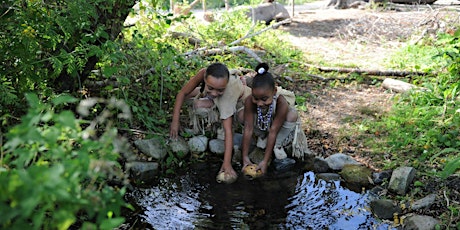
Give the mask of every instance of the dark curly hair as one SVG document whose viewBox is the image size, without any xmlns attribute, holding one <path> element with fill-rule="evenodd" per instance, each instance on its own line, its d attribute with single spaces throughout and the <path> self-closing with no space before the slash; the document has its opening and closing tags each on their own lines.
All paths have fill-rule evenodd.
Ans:
<svg viewBox="0 0 460 230">
<path fill-rule="evenodd" d="M 269 71 L 268 73 L 269 67 L 267 63 L 259 63 L 255 69 L 257 73 L 252 82 L 252 88 L 257 88 L 266 87 L 269 89 L 274 90 L 275 88 L 275 82 L 273 77 L 271 73 Z"/>
</svg>

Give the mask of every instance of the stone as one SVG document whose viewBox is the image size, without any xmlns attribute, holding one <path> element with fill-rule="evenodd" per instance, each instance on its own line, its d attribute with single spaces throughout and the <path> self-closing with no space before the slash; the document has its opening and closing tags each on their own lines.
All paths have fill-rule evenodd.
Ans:
<svg viewBox="0 0 460 230">
<path fill-rule="evenodd" d="M 376 184 L 381 184 L 385 181 L 389 181 L 389 178 L 390 180 L 392 174 L 392 170 L 384 170 L 386 171 L 378 172 L 374 172 L 373 175 L 373 182 Z"/>
<path fill-rule="evenodd" d="M 232 162 L 237 164 L 242 162 L 242 153 L 240 149 L 237 145 L 234 145 L 233 150 Z"/>
<path fill-rule="evenodd" d="M 371 210 L 374 215 L 381 219 L 393 220 L 394 213 L 398 213 L 399 216 L 402 212 L 401 208 L 399 206 L 395 205 L 393 201 L 388 199 L 375 199 L 377 200 L 372 200 L 370 203 Z"/>
<path fill-rule="evenodd" d="M 320 158 L 314 158 L 313 163 L 313 168 L 314 172 L 319 173 L 325 173 L 329 171 L 330 169 L 329 165 L 328 164 L 324 159 Z"/>
<path fill-rule="evenodd" d="M 284 172 L 289 170 L 295 166 L 296 162 L 294 159 L 285 157 L 287 158 L 280 159 L 276 159 L 276 157 L 272 162 L 274 166 L 275 170 L 275 171 L 280 172 Z"/>
<path fill-rule="evenodd" d="M 435 202 L 436 198 L 436 194 L 431 194 L 423 198 L 418 200 L 411 204 L 410 208 L 413 210 L 418 210 L 424 208 L 428 208 Z"/>
<path fill-rule="evenodd" d="M 341 180 L 341 176 L 339 174 L 335 173 L 320 173 L 315 176 L 319 179 L 321 179 L 328 182 L 331 181 L 339 181 Z"/>
<path fill-rule="evenodd" d="M 156 162 L 152 162 L 132 161 L 134 162 L 130 162 L 126 163 L 126 166 L 129 172 L 131 177 L 143 181 L 151 181 L 158 173 L 159 164 Z"/>
<path fill-rule="evenodd" d="M 264 157 L 265 151 L 266 150 L 262 149 L 256 147 L 252 152 L 248 155 L 250 159 L 252 162 L 257 164 L 262 161 Z"/>
<path fill-rule="evenodd" d="M 213 153 L 220 155 L 223 155 L 225 151 L 225 141 L 220 139 L 213 139 L 209 141 L 209 150 Z"/>
<path fill-rule="evenodd" d="M 282 4 L 275 2 L 271 3 L 263 3 L 251 9 L 248 9 L 246 15 L 256 21 L 262 21 L 268 24 L 273 20 L 277 21 L 281 21 L 290 18 L 289 12 L 287 10 Z"/>
<path fill-rule="evenodd" d="M 404 222 L 404 229 L 407 230 L 434 230 L 436 226 L 439 222 L 438 220 L 430 216 L 424 215 L 414 215 L 406 218 Z"/>
<path fill-rule="evenodd" d="M 188 155 L 189 151 L 189 147 L 187 143 L 183 138 L 180 137 L 175 140 L 171 140 L 169 143 L 171 150 L 175 155 L 181 157 L 179 158 L 183 158 Z"/>
<path fill-rule="evenodd" d="M 415 176 L 416 170 L 412 167 L 399 167 L 393 171 L 388 187 L 388 190 L 397 194 L 402 195 L 406 194 L 407 190 L 409 186 L 412 182 Z"/>
<path fill-rule="evenodd" d="M 372 170 L 365 166 L 360 165 L 346 164 L 343 168 L 341 172 L 339 173 L 342 177 L 347 183 L 351 183 L 359 187 L 366 187 L 370 185 L 370 181 L 369 181 L 372 174 Z"/>
<path fill-rule="evenodd" d="M 190 138 L 188 142 L 189 148 L 192 153 L 201 153 L 206 151 L 208 146 L 208 138 L 205 136 L 195 136 L 191 138 Z"/>
<path fill-rule="evenodd" d="M 342 170 L 343 166 L 347 164 L 354 164 L 359 165 L 360 163 L 355 160 L 350 156 L 342 153 L 336 153 L 326 158 L 325 160 L 328 164 L 331 169 L 334 170 Z"/>
<path fill-rule="evenodd" d="M 156 160 L 160 160 L 164 158 L 165 157 L 167 152 L 164 146 L 165 141 L 161 139 L 157 138 L 154 138 L 150 139 L 141 139 L 134 141 L 135 146 L 143 153 L 151 157 L 152 157 Z"/>
</svg>

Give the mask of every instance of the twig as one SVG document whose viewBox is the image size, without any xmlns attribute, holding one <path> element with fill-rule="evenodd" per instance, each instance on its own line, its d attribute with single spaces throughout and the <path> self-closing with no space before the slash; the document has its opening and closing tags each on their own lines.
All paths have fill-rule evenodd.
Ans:
<svg viewBox="0 0 460 230">
<path fill-rule="evenodd" d="M 451 204 L 449 204 L 449 200 L 446 194 L 446 193 L 445 189 L 443 192 L 444 197 L 446 200 L 446 205 L 447 207 Z"/>
<path fill-rule="evenodd" d="M 152 132 L 140 130 L 134 129 L 122 128 L 118 128 L 118 130 L 127 131 L 138 133 L 145 134 L 152 134 L 157 135 L 166 136 L 169 134 L 165 134 L 154 132 Z"/>
</svg>

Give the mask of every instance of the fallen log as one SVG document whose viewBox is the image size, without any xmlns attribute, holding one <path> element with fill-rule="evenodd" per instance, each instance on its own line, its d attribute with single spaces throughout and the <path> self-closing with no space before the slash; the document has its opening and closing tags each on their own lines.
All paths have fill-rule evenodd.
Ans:
<svg viewBox="0 0 460 230">
<path fill-rule="evenodd" d="M 354 73 L 370 75 L 377 76 L 386 76 L 403 77 L 416 75 L 420 76 L 424 76 L 428 74 L 429 73 L 419 72 L 408 71 L 388 70 L 373 70 L 369 69 L 351 68 L 329 67 L 325 67 L 312 65 L 308 64 L 303 64 L 308 67 L 317 69 L 323 72 L 328 72 L 349 73 Z"/>
</svg>

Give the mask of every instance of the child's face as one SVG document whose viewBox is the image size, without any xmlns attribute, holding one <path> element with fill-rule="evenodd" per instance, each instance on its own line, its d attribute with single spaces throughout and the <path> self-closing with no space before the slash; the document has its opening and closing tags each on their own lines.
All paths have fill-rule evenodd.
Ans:
<svg viewBox="0 0 460 230">
<path fill-rule="evenodd" d="M 260 88 L 253 88 L 252 91 L 252 102 L 258 106 L 258 107 L 265 108 L 271 105 L 273 101 L 273 97 L 275 94 L 277 89 L 273 90 L 267 87 L 262 87 Z"/>
<path fill-rule="evenodd" d="M 228 79 L 224 78 L 217 78 L 211 75 L 207 76 L 204 80 L 205 82 L 205 90 L 208 96 L 214 99 L 215 98 L 220 96 L 223 95 L 224 92 L 226 88 L 228 81 Z"/>
</svg>

